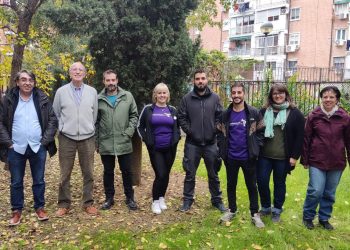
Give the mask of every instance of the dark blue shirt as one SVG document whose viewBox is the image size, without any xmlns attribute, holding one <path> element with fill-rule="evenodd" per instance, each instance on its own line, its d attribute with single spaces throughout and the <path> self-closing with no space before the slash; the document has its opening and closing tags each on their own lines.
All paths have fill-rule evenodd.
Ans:
<svg viewBox="0 0 350 250">
<path fill-rule="evenodd" d="M 245 110 L 239 111 L 241 112 L 236 112 L 232 110 L 230 115 L 229 132 L 228 155 L 229 159 L 240 160 L 247 160 L 248 158 L 248 153 L 247 134 L 247 130 L 246 125 L 247 127 L 246 115 Z"/>
</svg>

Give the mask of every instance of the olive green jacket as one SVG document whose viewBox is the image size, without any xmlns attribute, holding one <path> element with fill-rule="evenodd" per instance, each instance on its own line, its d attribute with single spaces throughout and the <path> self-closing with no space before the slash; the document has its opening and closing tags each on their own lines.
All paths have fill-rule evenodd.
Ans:
<svg viewBox="0 0 350 250">
<path fill-rule="evenodd" d="M 133 151 L 131 139 L 134 133 L 138 120 L 138 113 L 136 103 L 131 93 L 122 89 L 123 88 L 118 87 L 117 99 L 114 106 L 108 101 L 105 89 L 102 90 L 98 96 L 98 113 L 96 125 L 96 144 L 98 152 L 102 155 L 116 155 L 116 156 L 130 153 Z"/>
</svg>

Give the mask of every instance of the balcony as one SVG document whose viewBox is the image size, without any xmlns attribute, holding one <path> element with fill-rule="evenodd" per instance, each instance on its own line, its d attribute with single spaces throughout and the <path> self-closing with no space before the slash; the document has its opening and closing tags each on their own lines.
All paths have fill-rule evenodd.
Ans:
<svg viewBox="0 0 350 250">
<path fill-rule="evenodd" d="M 250 25 L 239 26 L 231 29 L 230 30 L 229 36 L 231 37 L 238 36 L 245 34 L 248 34 L 253 33 L 254 29 L 254 25 L 252 24 Z"/>
<path fill-rule="evenodd" d="M 271 47 L 267 47 L 267 55 L 278 55 L 285 54 L 285 46 L 275 46 Z M 254 56 L 264 56 L 265 52 L 265 48 L 254 48 Z"/>
<path fill-rule="evenodd" d="M 230 58 L 231 57 L 237 57 L 235 56 L 243 57 L 247 56 L 251 57 L 255 57 L 264 56 L 264 53 L 265 49 L 263 48 L 235 48 L 231 50 L 230 49 L 228 54 Z M 281 55 L 285 54 L 285 47 L 283 46 L 276 46 L 272 47 L 268 47 L 267 50 L 267 55 Z"/>
<path fill-rule="evenodd" d="M 274 8 L 287 5 L 288 3 L 289 5 L 289 0 L 272 0 L 268 1 L 264 0 L 266 1 L 258 1 L 256 7 L 257 10 L 266 9 Z"/>
<path fill-rule="evenodd" d="M 251 48 L 236 48 L 232 50 L 229 50 L 229 55 L 230 57 L 245 56 L 251 56 Z"/>
</svg>

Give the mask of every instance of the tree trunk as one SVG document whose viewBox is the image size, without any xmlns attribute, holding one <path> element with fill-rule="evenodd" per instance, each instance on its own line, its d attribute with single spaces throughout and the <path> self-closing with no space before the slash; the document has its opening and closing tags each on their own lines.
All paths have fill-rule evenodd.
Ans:
<svg viewBox="0 0 350 250">
<path fill-rule="evenodd" d="M 131 168 L 132 180 L 133 186 L 137 186 L 141 184 L 141 173 L 142 167 L 141 169 L 142 153 L 142 142 L 140 138 L 136 132 L 135 132 L 132 138 L 133 151 L 132 156 Z"/>
<path fill-rule="evenodd" d="M 17 72 L 21 70 L 23 61 L 24 51 L 26 45 L 28 41 L 29 29 L 32 18 L 34 13 L 33 13 L 27 9 L 19 14 L 18 17 L 17 38 L 15 42 L 11 67 L 11 74 L 9 86 L 12 87 L 16 85 L 14 80 L 17 73 Z M 37 1 L 34 1 L 34 3 L 36 4 Z"/>
</svg>

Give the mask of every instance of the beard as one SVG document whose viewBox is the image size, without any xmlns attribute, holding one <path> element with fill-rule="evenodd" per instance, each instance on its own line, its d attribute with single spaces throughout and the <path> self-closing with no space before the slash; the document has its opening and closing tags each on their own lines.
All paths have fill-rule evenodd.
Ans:
<svg viewBox="0 0 350 250">
<path fill-rule="evenodd" d="M 234 104 L 239 104 L 243 103 L 243 99 L 239 98 L 234 98 L 233 101 Z"/>
<path fill-rule="evenodd" d="M 109 84 L 111 85 L 108 85 L 107 90 L 107 92 L 112 93 L 116 91 L 117 87 L 117 86 L 113 84 Z"/>
<path fill-rule="evenodd" d="M 197 92 L 204 92 L 206 90 L 206 86 L 203 85 L 203 86 L 198 87 L 197 85 L 193 85 L 194 91 Z"/>
</svg>

